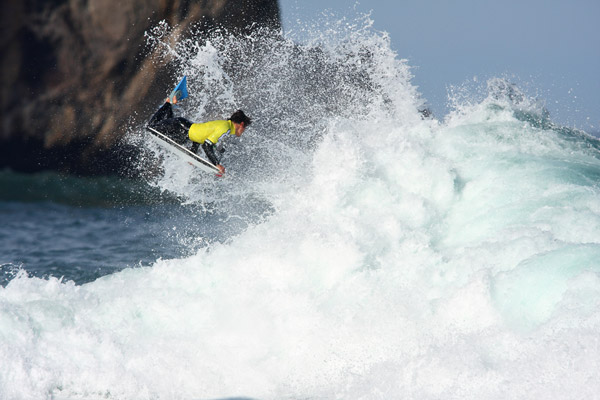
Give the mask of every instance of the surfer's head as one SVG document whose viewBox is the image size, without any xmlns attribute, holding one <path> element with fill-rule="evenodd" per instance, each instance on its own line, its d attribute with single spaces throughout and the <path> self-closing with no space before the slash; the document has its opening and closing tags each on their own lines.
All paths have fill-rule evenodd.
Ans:
<svg viewBox="0 0 600 400">
<path fill-rule="evenodd" d="M 245 128 L 251 124 L 252 120 L 247 116 L 245 114 L 242 110 L 236 110 L 229 119 L 233 122 L 236 129 L 235 135 L 239 137 L 244 132 Z"/>
</svg>

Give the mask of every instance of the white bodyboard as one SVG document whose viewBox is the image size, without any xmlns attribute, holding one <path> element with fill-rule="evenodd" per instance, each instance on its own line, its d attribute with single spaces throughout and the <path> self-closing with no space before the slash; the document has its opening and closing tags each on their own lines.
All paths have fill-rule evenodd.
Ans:
<svg viewBox="0 0 600 400">
<path fill-rule="evenodd" d="M 186 148 L 178 144 L 170 138 L 152 127 L 146 127 L 150 133 L 150 137 L 159 145 L 168 151 L 177 155 L 183 160 L 206 172 L 213 173 L 220 173 L 219 169 L 209 161 L 202 158 L 192 152 Z"/>
</svg>

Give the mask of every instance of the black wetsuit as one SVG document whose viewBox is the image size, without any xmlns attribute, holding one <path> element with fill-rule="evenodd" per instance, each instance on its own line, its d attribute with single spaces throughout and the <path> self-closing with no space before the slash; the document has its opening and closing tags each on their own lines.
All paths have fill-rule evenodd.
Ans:
<svg viewBox="0 0 600 400">
<path fill-rule="evenodd" d="M 148 126 L 153 128 L 169 137 L 177 143 L 183 146 L 189 139 L 188 133 L 190 128 L 193 123 L 190 121 L 182 117 L 175 117 L 173 112 L 171 103 L 165 102 L 165 104 L 158 109 L 148 122 Z"/>
</svg>

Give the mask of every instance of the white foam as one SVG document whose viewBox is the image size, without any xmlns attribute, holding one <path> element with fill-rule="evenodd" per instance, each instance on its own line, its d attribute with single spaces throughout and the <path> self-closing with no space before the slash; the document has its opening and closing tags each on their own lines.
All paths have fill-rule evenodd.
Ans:
<svg viewBox="0 0 600 400">
<path fill-rule="evenodd" d="M 453 116 L 445 124 L 420 119 L 406 64 L 389 61 L 395 58 L 384 43 L 375 49 L 385 54 L 370 72 L 383 84 L 388 100 L 366 110 L 355 104 L 357 116 L 325 115 L 315 150 L 292 148 L 301 155 L 297 165 L 285 155 L 260 158 L 280 167 L 289 182 L 268 174 L 216 184 L 229 195 L 246 192 L 273 199 L 274 213 L 225 244 L 215 244 L 186 259 L 159 260 L 152 268 L 127 269 L 85 285 L 20 276 L 0 291 L 0 398 L 177 399 L 241 396 L 260 398 L 475 398 L 480 399 L 593 398 L 600 388 L 597 364 L 599 358 L 600 298 L 600 216 L 597 204 L 600 157 L 592 144 L 517 120 L 507 108 L 493 108 L 489 99 Z M 161 185 L 168 189 L 181 191 L 193 201 L 207 193 L 186 183 L 186 171 L 180 173 L 168 163 Z M 375 39 L 361 31 L 367 44 Z"/>
</svg>

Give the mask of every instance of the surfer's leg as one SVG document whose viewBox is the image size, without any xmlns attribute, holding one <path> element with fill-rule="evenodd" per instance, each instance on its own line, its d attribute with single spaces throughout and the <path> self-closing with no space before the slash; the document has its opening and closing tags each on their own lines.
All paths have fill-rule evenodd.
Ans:
<svg viewBox="0 0 600 400">
<path fill-rule="evenodd" d="M 171 104 L 166 101 L 155 113 L 150 119 L 147 125 L 155 128 L 157 123 L 166 119 L 173 118 L 173 112 Z"/>
<path fill-rule="evenodd" d="M 189 130 L 194 122 L 192 122 L 182 117 L 177 117 L 179 118 L 175 118 L 182 128 L 184 133 L 185 133 L 185 138 L 180 136 L 179 140 L 181 140 L 181 145 L 191 142 L 191 140 L 189 140 Z M 191 151 L 196 155 L 197 145 L 195 149 L 194 148 L 194 142 L 192 142 L 192 146 Z"/>
<path fill-rule="evenodd" d="M 189 129 L 178 120 L 181 118 L 171 118 L 159 121 L 152 127 L 163 134 L 167 136 L 180 145 L 184 145 L 188 140 L 188 133 Z"/>
<path fill-rule="evenodd" d="M 187 131 L 189 131 L 190 128 L 193 123 L 185 118 L 181 117 L 176 117 L 178 118 L 175 118 L 183 128 Z"/>
</svg>

